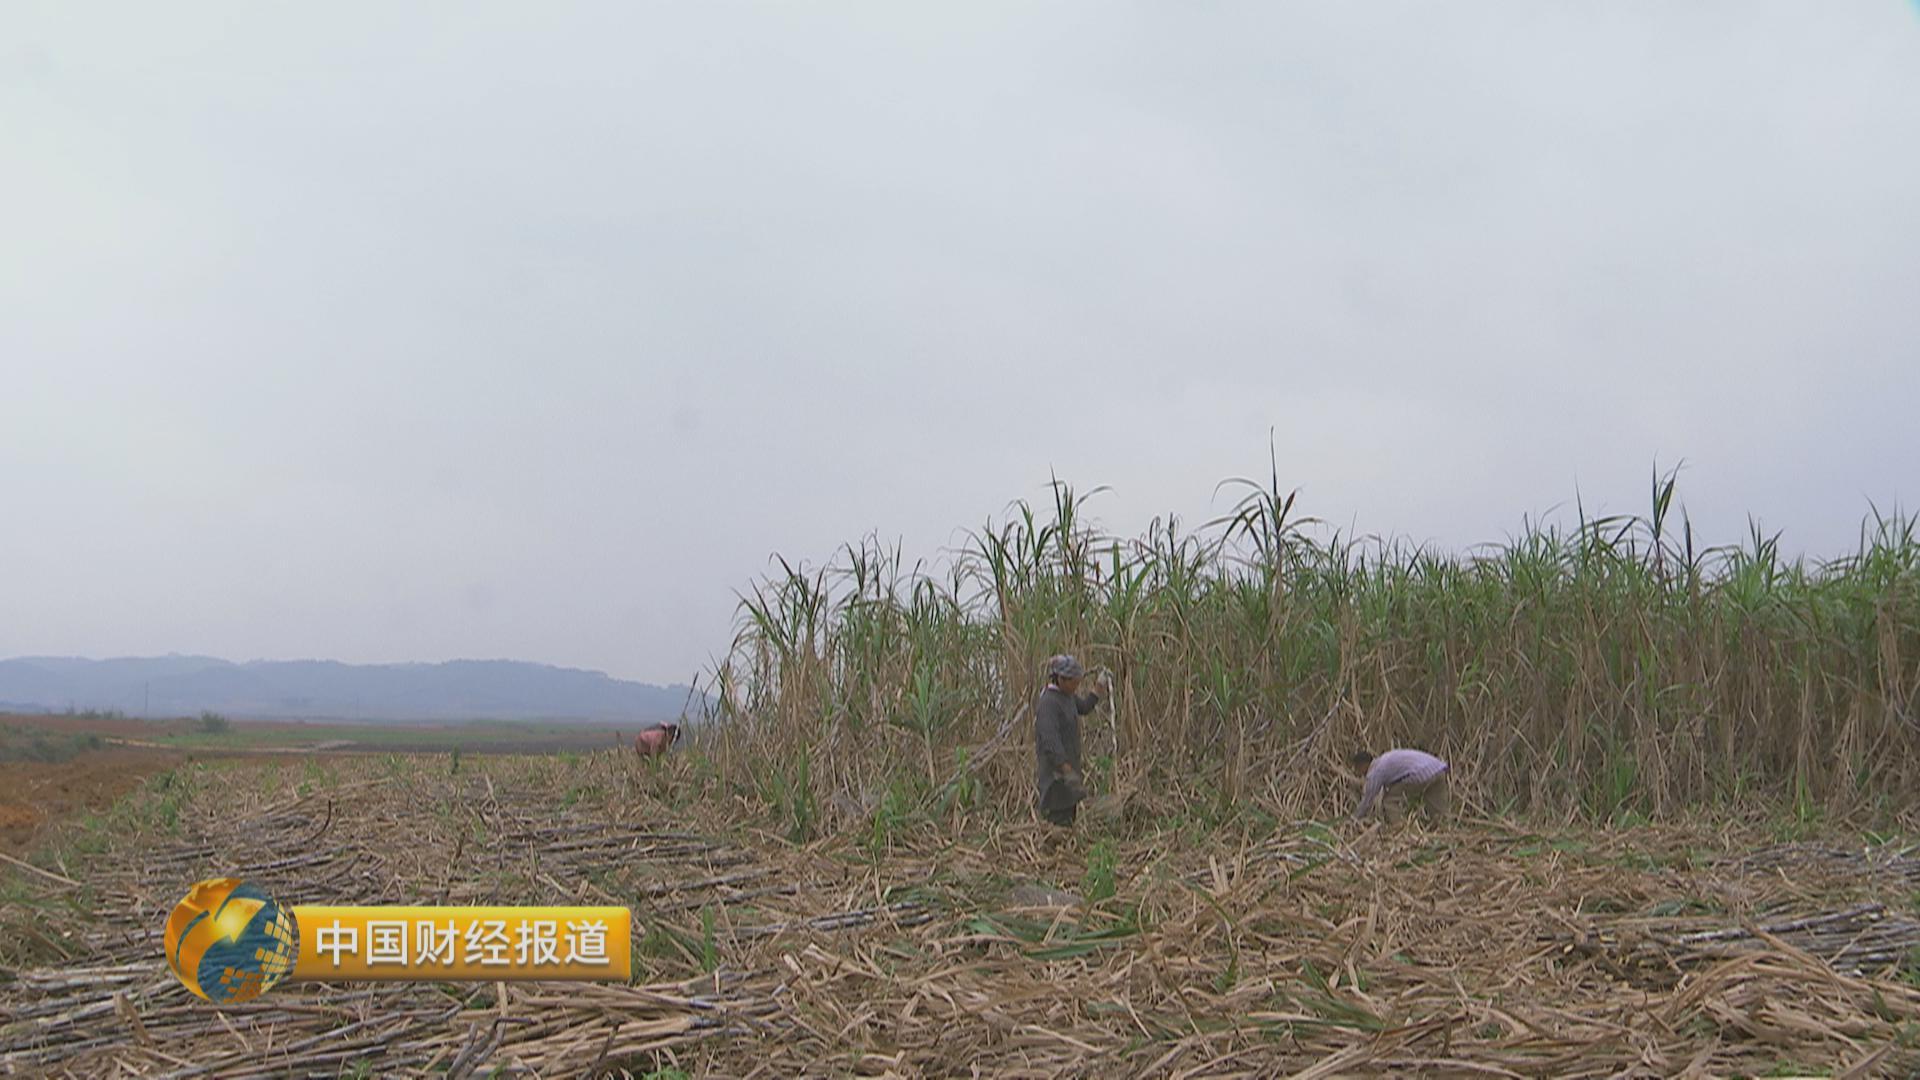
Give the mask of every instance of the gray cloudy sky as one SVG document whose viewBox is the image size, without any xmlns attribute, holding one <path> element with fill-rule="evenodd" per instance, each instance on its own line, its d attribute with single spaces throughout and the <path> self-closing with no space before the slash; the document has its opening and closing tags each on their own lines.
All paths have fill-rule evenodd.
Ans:
<svg viewBox="0 0 1920 1080">
<path fill-rule="evenodd" d="M 1686 460 L 1682 497 L 1711 539 L 1739 537 L 1750 512 L 1816 554 L 1849 546 L 1869 505 L 1920 497 L 1920 14 L 1904 0 L 1170 4 L 11 3 L 0 22 L 0 654 L 205 652 L 235 658 L 526 658 L 660 681 L 686 679 L 729 639 L 733 596 L 776 552 L 815 560 L 870 529 L 930 554 L 1017 497 L 1044 498 L 1048 475 L 1116 488 L 1093 505 L 1106 526 L 1130 532 L 1167 510 L 1204 521 L 1220 478 L 1265 471 L 1269 427 L 1305 513 L 1448 546 L 1496 539 L 1576 493 L 1603 510 L 1641 510 L 1652 463 Z"/>
</svg>

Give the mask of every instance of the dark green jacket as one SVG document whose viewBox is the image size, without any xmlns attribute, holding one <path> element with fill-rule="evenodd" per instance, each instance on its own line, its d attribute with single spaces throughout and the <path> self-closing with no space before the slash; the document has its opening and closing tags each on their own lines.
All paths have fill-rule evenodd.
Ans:
<svg viewBox="0 0 1920 1080">
<path fill-rule="evenodd" d="M 1075 804 L 1080 800 L 1062 784 L 1056 785 L 1058 766 L 1069 763 L 1077 774 L 1082 770 L 1081 729 L 1079 717 L 1093 711 L 1101 701 L 1100 695 L 1090 692 L 1074 697 L 1050 684 L 1041 694 L 1034 707 L 1037 794 L 1042 810 L 1058 810 Z"/>
</svg>

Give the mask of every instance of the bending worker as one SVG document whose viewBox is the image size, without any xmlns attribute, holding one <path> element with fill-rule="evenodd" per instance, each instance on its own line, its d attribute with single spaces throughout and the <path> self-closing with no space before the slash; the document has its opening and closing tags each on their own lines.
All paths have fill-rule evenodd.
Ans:
<svg viewBox="0 0 1920 1080">
<path fill-rule="evenodd" d="M 1445 815 L 1449 805 L 1449 766 L 1445 761 L 1416 749 L 1392 749 L 1376 757 L 1365 751 L 1355 751 L 1350 760 L 1351 766 L 1365 777 L 1362 797 L 1355 814 L 1355 818 L 1363 818 L 1378 805 L 1383 809 L 1388 795 L 1403 795 L 1409 809 L 1418 801 L 1430 815 L 1437 817 Z"/>
<path fill-rule="evenodd" d="M 1081 716 L 1092 712 L 1102 700 L 1098 693 L 1078 694 L 1085 670 L 1071 655 L 1057 655 L 1050 660 L 1048 670 L 1049 681 L 1035 705 L 1036 778 L 1040 813 L 1052 824 L 1069 827 L 1076 821 L 1078 804 L 1087 797 L 1081 772 Z"/>
</svg>

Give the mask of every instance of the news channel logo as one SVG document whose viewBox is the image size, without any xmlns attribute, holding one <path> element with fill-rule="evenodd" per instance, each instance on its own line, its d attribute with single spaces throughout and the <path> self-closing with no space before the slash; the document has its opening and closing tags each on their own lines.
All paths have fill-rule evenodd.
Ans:
<svg viewBox="0 0 1920 1080">
<path fill-rule="evenodd" d="M 260 888 L 237 878 L 220 878 L 196 882 L 170 914 L 163 934 L 167 961 L 174 975 L 194 994 L 219 1006 L 250 1001 L 269 990 L 292 971 L 299 952 L 298 925 L 289 910 L 280 906 Z"/>
</svg>

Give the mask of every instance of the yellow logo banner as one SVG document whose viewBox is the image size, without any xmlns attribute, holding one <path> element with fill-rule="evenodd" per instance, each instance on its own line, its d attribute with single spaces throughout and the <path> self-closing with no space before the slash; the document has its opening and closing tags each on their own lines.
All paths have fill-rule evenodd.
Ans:
<svg viewBox="0 0 1920 1080">
<path fill-rule="evenodd" d="M 290 977 L 295 980 L 518 980 L 627 981 L 631 972 L 631 911 L 625 907 L 551 906 L 430 907 L 422 906 L 307 906 L 290 907 L 298 929 L 299 953 Z"/>
</svg>

